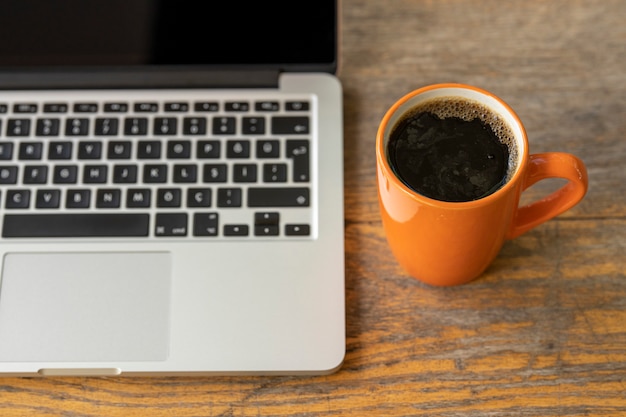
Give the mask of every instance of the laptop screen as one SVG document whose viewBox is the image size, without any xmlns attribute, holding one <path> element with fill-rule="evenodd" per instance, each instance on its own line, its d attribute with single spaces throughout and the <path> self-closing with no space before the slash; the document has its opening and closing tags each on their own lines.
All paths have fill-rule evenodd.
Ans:
<svg viewBox="0 0 626 417">
<path fill-rule="evenodd" d="M 289 1 L 283 0 L 270 2 L 239 0 L 215 1 L 174 0 L 0 0 L 0 70 L 56 68 L 75 68 L 157 66 L 246 66 L 255 65 L 295 70 L 307 69 L 311 66 L 334 67 L 337 53 L 336 0 Z"/>
</svg>

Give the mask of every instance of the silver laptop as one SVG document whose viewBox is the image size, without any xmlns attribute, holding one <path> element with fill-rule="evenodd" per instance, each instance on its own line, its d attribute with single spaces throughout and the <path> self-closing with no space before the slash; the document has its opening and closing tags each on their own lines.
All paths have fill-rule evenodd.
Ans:
<svg viewBox="0 0 626 417">
<path fill-rule="evenodd" d="M 127 0 L 4 0 L 0 6 L 0 375 L 168 375 L 325 374 L 340 368 L 345 351 L 342 94 L 337 72 L 338 5 L 336 1 L 214 2 Z"/>
</svg>

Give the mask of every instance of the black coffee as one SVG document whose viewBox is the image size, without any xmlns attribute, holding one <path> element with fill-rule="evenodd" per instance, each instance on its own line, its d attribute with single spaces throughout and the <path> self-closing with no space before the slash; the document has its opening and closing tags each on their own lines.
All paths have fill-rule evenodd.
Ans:
<svg viewBox="0 0 626 417">
<path fill-rule="evenodd" d="M 512 135 L 505 122 L 498 116 L 481 104 L 460 98 L 440 98 L 424 103 L 402 118 L 394 127 L 389 138 L 387 153 L 390 164 L 397 176 L 408 186 L 422 195 L 439 200 L 453 202 L 471 201 L 485 197 L 500 188 L 506 182 L 513 155 L 510 149 L 514 149 Z"/>
</svg>

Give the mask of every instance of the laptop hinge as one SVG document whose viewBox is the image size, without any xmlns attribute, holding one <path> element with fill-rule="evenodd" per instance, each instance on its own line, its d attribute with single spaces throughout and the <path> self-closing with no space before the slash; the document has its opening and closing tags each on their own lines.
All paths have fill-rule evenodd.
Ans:
<svg viewBox="0 0 626 417">
<path fill-rule="evenodd" d="M 186 69 L 182 70 L 173 69 L 169 70 L 139 71 L 127 70 L 80 72 L 55 71 L 51 72 L 38 71 L 18 72 L 0 72 L 0 90 L 31 89 L 134 89 L 159 88 L 277 88 L 279 71 L 262 69 L 253 71 L 231 70 L 210 70 L 205 69 L 193 70 Z"/>
</svg>

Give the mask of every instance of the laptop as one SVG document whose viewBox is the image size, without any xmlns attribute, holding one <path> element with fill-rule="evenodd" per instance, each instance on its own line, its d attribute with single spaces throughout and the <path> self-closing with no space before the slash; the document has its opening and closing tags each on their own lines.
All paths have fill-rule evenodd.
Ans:
<svg viewBox="0 0 626 417">
<path fill-rule="evenodd" d="M 339 4 L 332 0 L 260 2 L 251 1 L 203 2 L 176 0 L 4 0 L 0 2 L 0 320 L 0 376 L 92 375 L 96 376 L 328 374 L 340 368 L 345 354 L 345 333 L 342 90 L 337 74 Z"/>
</svg>

